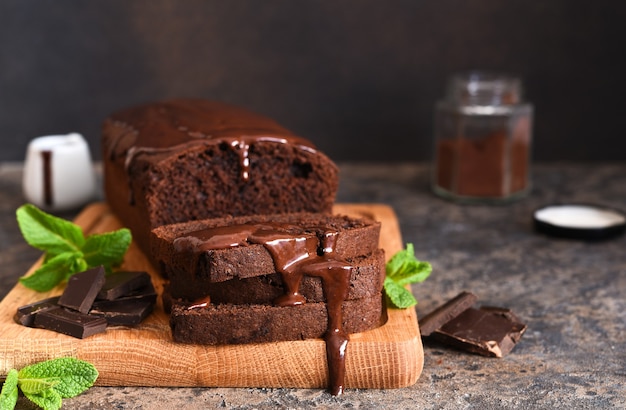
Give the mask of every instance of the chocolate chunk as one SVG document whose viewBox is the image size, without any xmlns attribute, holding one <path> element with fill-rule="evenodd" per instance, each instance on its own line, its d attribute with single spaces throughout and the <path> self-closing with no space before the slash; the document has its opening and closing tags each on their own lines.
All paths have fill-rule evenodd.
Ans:
<svg viewBox="0 0 626 410">
<path fill-rule="evenodd" d="M 102 331 L 106 328 L 107 324 L 114 325 L 136 325 L 151 313 L 156 302 L 157 295 L 149 276 L 146 272 L 124 272 L 114 279 L 107 282 L 109 286 L 104 291 L 103 296 L 116 298 L 112 300 L 93 300 L 105 284 L 104 269 L 100 267 L 79 273 L 71 277 L 67 287 L 62 295 L 19 307 L 14 317 L 15 321 L 25 326 L 45 328 L 79 338 L 83 338 Z M 91 310 L 90 314 L 79 309 Z"/>
<path fill-rule="evenodd" d="M 31 304 L 25 305 L 18 308 L 16 313 L 14 316 L 14 320 L 18 323 L 30 327 L 34 327 L 34 321 L 36 314 L 40 313 L 46 310 L 54 308 L 59 308 L 57 303 L 60 297 L 61 296 L 56 296 L 50 298 L 44 299 Z"/>
<path fill-rule="evenodd" d="M 105 282 L 97 296 L 97 299 L 102 300 L 113 300 L 128 294 L 133 291 L 144 287 L 151 283 L 150 275 L 146 272 L 142 271 L 119 271 L 106 276 Z"/>
<path fill-rule="evenodd" d="M 90 314 L 98 316 L 104 317 L 110 325 L 135 325 L 139 323 L 150 314 L 156 302 L 157 295 L 153 285 L 150 281 L 148 285 L 134 291 L 125 296 L 112 300 L 96 300 L 93 304 Z"/>
<path fill-rule="evenodd" d="M 107 323 L 104 318 L 82 313 L 61 307 L 50 309 L 37 314 L 34 321 L 35 326 L 54 331 L 78 338 L 85 338 L 97 333 L 105 331 Z"/>
<path fill-rule="evenodd" d="M 425 316 L 420 321 L 420 330 L 423 337 L 429 336 L 433 339 L 472 352 L 487 356 L 500 357 L 510 352 L 520 339 L 527 327 L 511 310 L 497 307 L 484 306 L 479 309 L 471 308 L 477 298 L 473 293 L 463 292 Z"/>
<path fill-rule="evenodd" d="M 156 301 L 157 294 L 155 289 L 152 283 L 148 281 L 148 284 L 142 287 L 113 300 L 113 301 L 130 300 L 147 300 Z M 107 300 L 97 300 L 93 302 L 92 308 L 103 302 L 107 302 Z"/>
<path fill-rule="evenodd" d="M 419 323 L 420 327 L 420 332 L 422 336 L 429 336 L 436 330 L 442 327 L 446 323 L 457 316 L 462 312 L 471 307 L 477 301 L 477 296 L 469 292 L 464 291 L 444 304 L 420 319 Z"/>
<path fill-rule="evenodd" d="M 105 270 L 103 266 L 99 266 L 80 273 L 72 275 L 69 280 L 66 288 L 58 302 L 59 305 L 84 313 L 88 313 L 98 293 L 102 287 L 105 281 Z"/>
<path fill-rule="evenodd" d="M 142 299 L 130 298 L 122 298 L 110 301 L 99 301 L 94 303 L 94 306 L 90 312 L 90 315 L 96 316 L 104 318 L 109 325 L 123 325 L 130 326 L 139 324 L 144 319 L 152 312 L 155 302 L 156 297 L 151 300 L 147 298 Z"/>
<path fill-rule="evenodd" d="M 507 309 L 487 307 L 479 309 L 471 308 L 467 309 L 432 333 L 432 337 L 447 344 L 486 356 L 501 357 L 510 352 L 526 330 L 527 326 L 520 322 L 518 318 Z"/>
</svg>

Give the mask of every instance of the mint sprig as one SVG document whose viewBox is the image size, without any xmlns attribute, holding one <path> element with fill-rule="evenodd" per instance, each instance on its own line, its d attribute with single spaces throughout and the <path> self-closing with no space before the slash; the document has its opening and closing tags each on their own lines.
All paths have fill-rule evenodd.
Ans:
<svg viewBox="0 0 626 410">
<path fill-rule="evenodd" d="M 44 260 L 41 266 L 31 275 L 20 278 L 20 282 L 27 287 L 40 292 L 47 291 L 63 281 L 67 281 L 71 275 L 98 266 L 103 265 L 107 271 L 121 263 L 132 239 L 130 231 L 124 228 L 112 232 L 90 235 L 85 237 L 80 227 L 72 222 L 48 214 L 31 204 L 26 204 L 17 209 L 16 213 L 18 224 L 24 238 L 28 244 L 45 252 Z"/>
<path fill-rule="evenodd" d="M 420 261 L 414 256 L 414 248 L 412 243 L 408 243 L 405 249 L 400 251 L 393 255 L 386 265 L 386 276 L 384 282 L 384 288 L 389 300 L 393 306 L 403 309 L 416 305 L 417 301 L 409 290 L 404 287 L 408 284 L 422 282 L 431 275 L 432 269 L 431 263 Z"/>
<path fill-rule="evenodd" d="M 28 399 L 45 410 L 56 410 L 61 408 L 63 398 L 75 397 L 85 391 L 93 385 L 98 376 L 98 371 L 91 363 L 74 358 L 57 358 L 27 366 L 18 371 L 14 369 L 10 370 L 0 393 L 0 410 L 12 410 L 16 406 L 18 395 L 18 387 Z"/>
</svg>

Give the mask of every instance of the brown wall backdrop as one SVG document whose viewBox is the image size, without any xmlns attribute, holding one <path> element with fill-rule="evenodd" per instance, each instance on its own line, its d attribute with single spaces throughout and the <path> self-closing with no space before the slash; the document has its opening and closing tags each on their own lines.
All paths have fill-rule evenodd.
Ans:
<svg viewBox="0 0 626 410">
<path fill-rule="evenodd" d="M 336 160 L 426 160 L 430 159 L 433 103 L 442 96 L 446 77 L 457 71 L 478 68 L 516 72 L 523 78 L 527 97 L 536 107 L 534 156 L 538 160 L 626 161 L 626 2 L 607 0 L 561 0 L 539 1 L 518 0 L 434 1 L 410 0 L 137 0 L 77 1 L 67 0 L 1 0 L 0 11 L 0 160 L 22 160 L 27 142 L 34 136 L 79 131 L 89 139 L 95 158 L 100 158 L 99 135 L 101 121 L 113 110 L 144 101 L 182 96 L 194 96 L 231 102 L 271 116 L 290 129 L 312 140 Z"/>
</svg>

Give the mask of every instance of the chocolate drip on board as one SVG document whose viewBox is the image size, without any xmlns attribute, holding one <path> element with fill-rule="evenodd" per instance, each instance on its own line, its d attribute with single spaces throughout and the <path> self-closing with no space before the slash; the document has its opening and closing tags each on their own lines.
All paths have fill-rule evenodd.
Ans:
<svg viewBox="0 0 626 410">
<path fill-rule="evenodd" d="M 299 292 L 299 286 L 304 275 L 321 278 L 328 312 L 328 324 L 325 336 L 327 359 L 329 370 L 329 389 L 332 395 L 339 395 L 343 393 L 345 374 L 345 358 L 349 337 L 343 329 L 342 320 L 342 305 L 348 295 L 350 278 L 352 267 L 349 263 L 336 255 L 335 248 L 339 232 L 326 230 L 318 237 L 316 229 L 306 230 L 292 225 L 269 222 L 260 224 L 246 224 L 209 228 L 189 233 L 176 239 L 173 244 L 178 251 L 191 250 L 195 252 L 213 249 L 222 249 L 235 246 L 244 246 L 249 243 L 262 244 L 272 256 L 277 272 L 281 274 L 285 288 L 285 293 L 274 301 L 275 306 L 297 306 L 307 302 Z M 190 308 L 199 308 L 207 305 L 195 302 Z"/>
</svg>

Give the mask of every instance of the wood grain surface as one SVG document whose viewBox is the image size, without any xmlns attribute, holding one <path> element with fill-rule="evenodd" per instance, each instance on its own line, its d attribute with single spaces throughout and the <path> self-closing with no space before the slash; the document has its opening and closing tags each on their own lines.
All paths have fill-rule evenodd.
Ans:
<svg viewBox="0 0 626 410">
<path fill-rule="evenodd" d="M 39 293 L 26 288 L 18 283 L 0 304 L 0 375 L 6 375 L 11 368 L 19 368 L 35 362 L 58 357 L 74 357 L 88 361 L 95 365 L 100 375 L 96 384 L 103 386 L 192 386 L 237 387 L 284 387 L 321 388 L 327 386 L 327 369 L 324 341 L 320 339 L 244 345 L 208 346 L 179 344 L 172 341 L 167 316 L 163 311 L 160 300 L 152 314 L 138 327 L 109 327 L 105 332 L 82 340 L 50 331 L 24 327 L 14 322 L 13 317 L 17 307 L 62 293 L 62 285 L 46 293 Z M 414 384 L 420 376 L 423 366 L 423 352 L 415 310 L 387 309 L 387 323 L 377 329 L 351 335 L 347 350 L 346 388 L 398 388 Z M 358 216 L 366 215 L 382 222 L 381 243 L 388 257 L 402 248 L 403 244 L 396 216 L 389 206 L 378 204 L 337 204 L 334 212 Z M 75 221 L 87 234 L 117 229 L 122 225 L 104 203 L 95 203 L 85 208 Z M 163 281 L 140 250 L 133 243 L 125 259 L 122 269 L 148 271 L 158 292 L 162 291 Z M 34 271 L 42 261 L 37 261 L 28 273 Z"/>
</svg>

